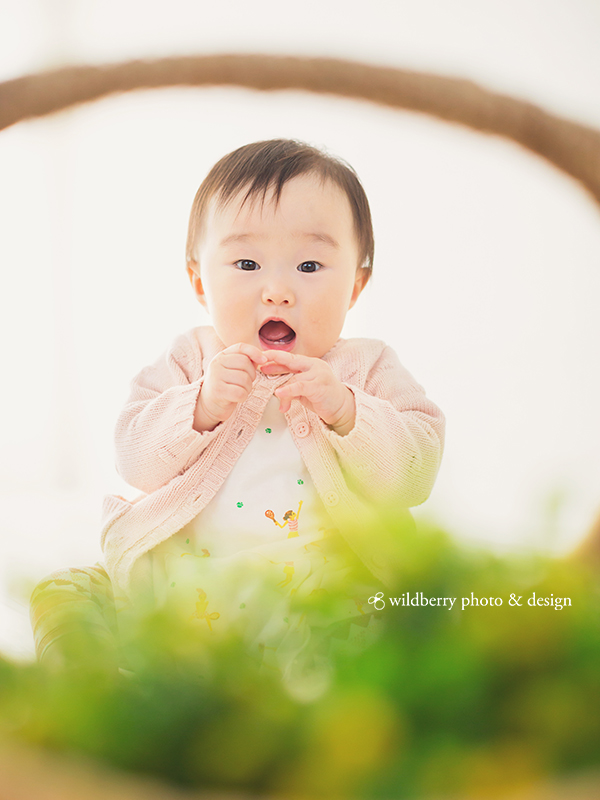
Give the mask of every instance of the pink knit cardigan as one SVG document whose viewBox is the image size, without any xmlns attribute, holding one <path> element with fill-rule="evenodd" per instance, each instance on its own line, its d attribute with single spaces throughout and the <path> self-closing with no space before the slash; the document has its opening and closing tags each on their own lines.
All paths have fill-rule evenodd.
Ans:
<svg viewBox="0 0 600 800">
<path fill-rule="evenodd" d="M 126 481 L 145 493 L 132 502 L 113 494 L 104 500 L 102 542 L 107 570 L 114 584 L 127 593 L 143 583 L 143 568 L 135 574 L 141 556 L 182 528 L 208 504 L 253 436 L 270 396 L 290 375 L 270 377 L 259 374 L 248 397 L 227 421 L 202 434 L 193 429 L 194 410 L 208 362 L 224 347 L 211 327 L 199 327 L 182 334 L 157 362 L 141 371 L 133 381 L 131 395 L 116 424 L 117 470 Z M 364 339 L 341 340 L 323 357 L 338 378 L 352 390 L 356 403 L 356 421 L 353 430 L 344 437 L 334 432 L 316 415 L 295 399 L 286 417 L 289 429 L 332 521 L 371 572 L 386 584 L 392 581 L 390 556 L 395 543 L 361 533 L 355 520 L 368 516 L 375 504 L 383 502 L 404 509 L 420 504 L 430 495 L 443 451 L 444 418 L 437 406 L 427 399 L 423 389 L 401 365 L 392 349 L 381 341 Z"/>
</svg>

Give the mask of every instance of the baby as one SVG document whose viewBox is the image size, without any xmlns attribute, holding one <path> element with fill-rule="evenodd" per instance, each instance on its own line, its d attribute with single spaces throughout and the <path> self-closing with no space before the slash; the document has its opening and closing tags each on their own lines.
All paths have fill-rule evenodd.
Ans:
<svg viewBox="0 0 600 800">
<path fill-rule="evenodd" d="M 127 594 L 146 586 L 161 603 L 181 588 L 193 619 L 212 631 L 244 613 L 261 650 L 281 650 L 286 634 L 273 628 L 274 607 L 259 619 L 247 612 L 252 593 L 249 567 L 281 597 L 326 590 L 328 575 L 344 570 L 345 558 L 358 558 L 379 581 L 391 581 L 388 543 L 373 540 L 352 523 L 376 504 L 388 503 L 401 510 L 422 503 L 431 491 L 442 456 L 444 417 L 398 360 L 392 349 L 379 340 L 339 338 L 346 316 L 371 276 L 374 246 L 369 204 L 355 172 L 346 164 L 310 146 L 286 139 L 249 144 L 224 157 L 211 170 L 194 198 L 187 243 L 187 270 L 196 298 L 208 312 L 214 325 L 195 328 L 177 338 L 168 351 L 133 380 L 131 395 L 116 425 L 117 466 L 124 479 L 145 494 L 132 503 L 114 495 L 106 499 L 103 541 L 106 567 L 114 585 Z M 364 614 L 363 603 L 355 598 L 353 616 Z M 280 617 L 290 623 L 283 604 Z"/>
</svg>

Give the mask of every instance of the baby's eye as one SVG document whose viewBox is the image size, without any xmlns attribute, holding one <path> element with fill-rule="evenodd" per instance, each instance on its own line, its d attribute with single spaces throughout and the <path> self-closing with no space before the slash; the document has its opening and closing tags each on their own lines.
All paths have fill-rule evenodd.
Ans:
<svg viewBox="0 0 600 800">
<path fill-rule="evenodd" d="M 242 270 L 247 271 L 253 271 L 261 268 L 255 261 L 246 259 L 242 259 L 234 262 L 237 267 Z"/>
<path fill-rule="evenodd" d="M 321 265 L 316 262 L 312 261 L 308 261 L 300 264 L 297 269 L 302 272 L 315 272 L 321 268 Z"/>
</svg>

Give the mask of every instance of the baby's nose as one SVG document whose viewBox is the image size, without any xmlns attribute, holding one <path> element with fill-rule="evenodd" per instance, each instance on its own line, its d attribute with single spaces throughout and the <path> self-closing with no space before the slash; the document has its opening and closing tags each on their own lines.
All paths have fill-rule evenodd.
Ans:
<svg viewBox="0 0 600 800">
<path fill-rule="evenodd" d="M 294 301 L 294 294 L 290 287 L 283 284 L 272 284 L 265 287 L 263 291 L 263 303 L 270 305 L 293 305 Z"/>
</svg>

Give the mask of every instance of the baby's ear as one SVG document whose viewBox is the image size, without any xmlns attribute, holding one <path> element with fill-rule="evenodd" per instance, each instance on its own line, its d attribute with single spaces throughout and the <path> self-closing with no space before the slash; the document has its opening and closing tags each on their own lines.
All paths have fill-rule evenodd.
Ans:
<svg viewBox="0 0 600 800">
<path fill-rule="evenodd" d="M 355 281 L 350 301 L 349 308 L 352 308 L 370 277 L 370 271 L 364 268 L 359 268 L 356 273 Z"/>
<path fill-rule="evenodd" d="M 199 265 L 196 261 L 190 260 L 187 263 L 187 270 L 193 290 L 199 302 L 206 308 L 206 300 L 200 275 L 200 270 Z"/>
</svg>

